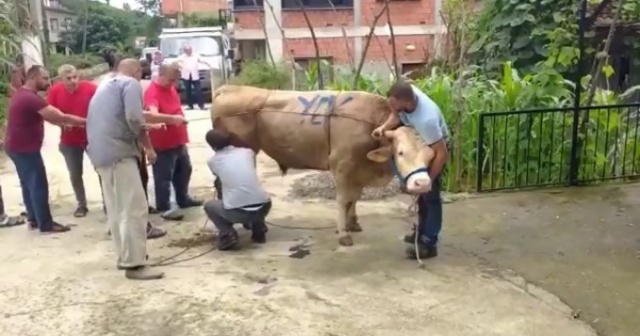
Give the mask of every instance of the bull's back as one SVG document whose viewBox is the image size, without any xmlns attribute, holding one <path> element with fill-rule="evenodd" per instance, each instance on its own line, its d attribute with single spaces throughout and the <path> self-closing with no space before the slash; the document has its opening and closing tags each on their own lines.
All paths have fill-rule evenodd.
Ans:
<svg viewBox="0 0 640 336">
<path fill-rule="evenodd" d="M 264 103 L 269 94 L 269 90 L 245 86 L 225 85 L 215 90 L 212 96 L 212 102 L 210 112 L 213 127 L 223 129 L 232 135 L 232 138 L 240 144 L 248 146 L 257 151 L 260 147 L 256 134 L 256 113 Z"/>
<path fill-rule="evenodd" d="M 328 170 L 331 165 L 330 156 L 336 145 L 349 146 L 349 142 L 356 144 L 370 140 L 374 142 L 370 135 L 373 126 L 382 122 L 385 117 L 376 116 L 371 104 L 377 102 L 380 97 L 362 92 L 320 91 L 309 91 L 305 92 L 291 91 L 271 91 L 259 113 L 257 127 L 262 149 L 283 166 L 291 168 Z M 336 131 L 342 135 L 336 136 Z M 360 140 L 351 142 L 355 138 Z"/>
</svg>

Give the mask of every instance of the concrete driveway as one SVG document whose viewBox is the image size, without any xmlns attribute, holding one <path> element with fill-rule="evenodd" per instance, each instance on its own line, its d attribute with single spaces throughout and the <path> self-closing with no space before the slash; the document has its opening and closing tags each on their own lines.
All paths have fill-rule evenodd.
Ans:
<svg viewBox="0 0 640 336">
<path fill-rule="evenodd" d="M 57 150 L 59 131 L 48 124 L 43 152 L 49 175 L 51 202 L 55 218 L 62 222 L 77 224 L 70 233 L 59 235 L 41 235 L 20 227 L 0 230 L 0 335 L 41 336 L 103 336 L 107 335 L 138 336 L 194 336 L 198 335 L 281 336 L 435 335 L 442 336 L 546 336 L 550 335 L 577 336 L 597 335 L 590 326 L 574 318 L 572 310 L 555 296 L 527 282 L 511 270 L 488 267 L 478 257 L 445 244 L 438 259 L 428 262 L 427 270 L 419 270 L 416 263 L 403 259 L 401 237 L 406 227 L 405 206 L 401 198 L 378 202 L 362 202 L 358 209 L 365 232 L 355 235 L 355 247 L 339 248 L 333 228 L 336 207 L 333 202 L 292 200 L 286 197 L 290 182 L 306 172 L 280 177 L 276 164 L 264 155 L 259 158 L 261 180 L 274 199 L 274 206 L 269 220 L 273 223 L 266 246 L 249 245 L 247 234 L 242 231 L 244 250 L 228 253 L 212 252 L 195 259 L 164 268 L 166 279 L 154 282 L 137 282 L 124 279 L 123 272 L 115 270 L 115 257 L 108 239 L 97 177 L 87 159 L 85 163 L 85 180 L 88 190 L 90 216 L 79 220 L 73 218 L 74 200 L 62 157 Z M 194 246 L 178 258 L 194 256 L 209 250 L 212 238 L 201 209 L 187 211 L 185 221 L 177 223 L 154 221 L 169 231 L 168 237 L 147 243 L 152 259 L 157 260 L 183 251 L 183 246 Z M 191 192 L 201 198 L 213 197 L 212 178 L 205 164 L 211 152 L 203 142 L 204 134 L 210 127 L 206 111 L 189 111 L 190 151 L 194 167 Z M 22 211 L 18 179 L 10 162 L 3 158 L 1 181 L 10 213 Z M 311 253 L 301 258 L 292 257 L 293 251 L 302 244 Z M 471 205 L 472 200 L 449 205 L 447 209 Z M 301 227 L 306 229 L 292 229 L 285 226 Z"/>
</svg>

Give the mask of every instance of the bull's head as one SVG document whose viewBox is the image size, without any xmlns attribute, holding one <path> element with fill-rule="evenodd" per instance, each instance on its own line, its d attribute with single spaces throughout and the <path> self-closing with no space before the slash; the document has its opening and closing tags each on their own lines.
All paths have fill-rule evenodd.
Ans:
<svg viewBox="0 0 640 336">
<path fill-rule="evenodd" d="M 408 127 L 400 127 L 393 131 L 385 131 L 383 139 L 385 145 L 368 153 L 366 157 L 375 162 L 388 162 L 392 157 L 399 176 L 409 192 L 414 193 L 423 193 L 428 192 L 431 188 L 431 180 L 427 170 L 429 164 L 436 154 L 430 147 L 423 145 L 414 130 Z"/>
</svg>

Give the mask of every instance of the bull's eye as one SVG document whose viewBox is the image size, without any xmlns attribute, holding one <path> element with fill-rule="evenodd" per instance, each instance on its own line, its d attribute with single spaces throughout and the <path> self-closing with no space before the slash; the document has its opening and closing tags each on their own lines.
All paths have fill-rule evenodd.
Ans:
<svg viewBox="0 0 640 336">
<path fill-rule="evenodd" d="M 403 154 L 403 151 L 399 151 L 398 154 L 400 156 L 404 155 Z"/>
</svg>

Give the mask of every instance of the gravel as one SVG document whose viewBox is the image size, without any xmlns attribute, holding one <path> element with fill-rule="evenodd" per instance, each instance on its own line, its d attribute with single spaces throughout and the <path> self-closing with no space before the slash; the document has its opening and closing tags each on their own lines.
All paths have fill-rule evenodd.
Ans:
<svg viewBox="0 0 640 336">
<path fill-rule="evenodd" d="M 301 177 L 293 181 L 289 192 L 289 196 L 295 198 L 317 198 L 334 200 L 336 198 L 335 181 L 331 172 L 320 172 Z M 361 200 L 377 200 L 395 196 L 401 193 L 399 181 L 395 178 L 386 186 L 381 188 L 365 188 Z"/>
</svg>

